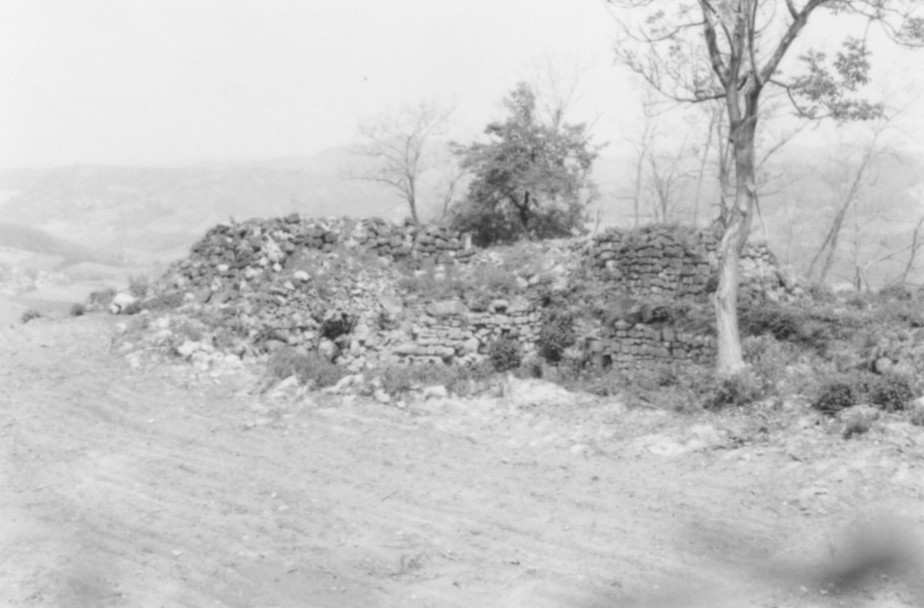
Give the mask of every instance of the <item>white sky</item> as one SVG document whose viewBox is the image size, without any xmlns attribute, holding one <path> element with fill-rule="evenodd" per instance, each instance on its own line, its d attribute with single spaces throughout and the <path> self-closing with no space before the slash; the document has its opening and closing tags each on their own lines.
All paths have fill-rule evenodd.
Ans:
<svg viewBox="0 0 924 608">
<path fill-rule="evenodd" d="M 475 136 L 489 120 L 500 117 L 500 101 L 519 79 L 531 77 L 537 63 L 556 56 L 561 66 L 582 64 L 583 98 L 570 119 L 594 122 L 595 140 L 619 142 L 638 122 L 639 99 L 624 71 L 612 64 L 611 45 L 617 28 L 600 0 L 41 0 L 0 0 L 0 166 L 49 166 L 74 163 L 121 164 L 166 164 L 205 160 L 256 159 L 308 153 L 352 141 L 359 117 L 433 98 L 455 105 L 456 137 Z"/>
<path fill-rule="evenodd" d="M 432 97 L 456 106 L 456 123 L 465 134 L 473 134 L 498 115 L 500 99 L 538 62 L 549 56 L 565 56 L 564 65 L 589 64 L 584 80 L 587 90 L 574 119 L 594 120 L 599 140 L 611 139 L 619 125 L 620 99 L 625 97 L 624 75 L 611 62 L 612 20 L 600 0 L 294 0 L 0 0 L 0 166 L 43 166 L 74 163 L 142 164 L 270 157 L 309 153 L 352 140 L 359 117 Z"/>
</svg>

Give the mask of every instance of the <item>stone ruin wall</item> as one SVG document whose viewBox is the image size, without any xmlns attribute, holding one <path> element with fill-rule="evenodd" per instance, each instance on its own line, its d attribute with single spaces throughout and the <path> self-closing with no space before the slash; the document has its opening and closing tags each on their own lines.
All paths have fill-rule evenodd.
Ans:
<svg viewBox="0 0 924 608">
<path fill-rule="evenodd" d="M 680 362 L 711 362 L 716 350 L 714 335 L 679 327 L 659 313 L 658 304 L 668 301 L 690 300 L 706 305 L 716 286 L 718 237 L 710 232 L 681 227 L 651 226 L 633 231 L 610 229 L 594 238 L 587 252 L 587 263 L 599 277 L 627 296 L 627 300 L 617 301 L 598 335 L 585 338 L 583 348 L 590 359 L 603 366 L 630 367 L 643 361 Z M 777 300 L 791 298 L 795 283 L 779 269 L 776 258 L 765 243 L 747 244 L 741 255 L 741 288 Z"/>
<path fill-rule="evenodd" d="M 535 304 L 524 298 L 517 298 L 512 300 L 498 299 L 492 302 L 485 311 L 473 311 L 463 303 L 455 300 L 429 303 L 417 318 L 408 341 L 393 350 L 402 362 L 411 364 L 451 362 L 464 364 L 474 362 L 481 359 L 492 342 L 503 337 L 520 341 L 525 355 L 535 352 L 541 326 L 542 313 Z"/>
<path fill-rule="evenodd" d="M 303 251 L 330 252 L 339 246 L 417 267 L 427 263 L 449 265 L 471 263 L 478 257 L 466 237 L 443 228 L 397 225 L 378 220 L 305 220 L 295 215 L 279 219 L 217 225 L 193 248 L 191 256 L 173 268 L 173 288 L 193 293 L 199 303 L 239 305 L 246 325 L 261 331 L 263 351 L 286 345 L 339 353 L 341 362 L 357 369 L 369 363 L 428 363 L 467 364 L 483 359 L 491 342 L 503 336 L 519 340 L 526 354 L 535 352 L 542 325 L 542 308 L 527 290 L 520 296 L 492 301 L 485 309 L 476 310 L 460 300 L 420 302 L 385 302 L 380 294 L 397 280 L 347 272 L 338 283 L 339 292 L 321 308 L 309 275 L 295 263 Z M 657 301 L 687 299 L 705 302 L 714 287 L 716 238 L 687 228 L 653 227 L 636 231 L 608 230 L 586 243 L 580 256 L 593 276 L 626 295 L 627 301 L 597 303 L 614 312 L 600 323 L 578 323 L 578 351 L 598 365 L 624 368 L 648 361 L 709 361 L 714 355 L 714 336 L 682 330 L 660 316 Z M 750 246 L 741 257 L 745 284 L 761 289 L 787 291 L 767 246 Z M 348 330 L 332 346 L 325 337 L 326 324 L 350 317 Z M 405 322 L 398 328 L 381 328 L 378 320 L 386 308 Z"/>
</svg>

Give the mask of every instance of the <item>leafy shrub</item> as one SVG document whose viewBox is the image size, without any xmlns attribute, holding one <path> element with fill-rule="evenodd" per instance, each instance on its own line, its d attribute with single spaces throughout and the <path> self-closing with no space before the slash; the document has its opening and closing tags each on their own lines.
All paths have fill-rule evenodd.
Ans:
<svg viewBox="0 0 924 608">
<path fill-rule="evenodd" d="M 321 356 L 316 352 L 307 352 L 293 348 L 280 348 L 271 354 L 267 363 L 267 371 L 270 376 L 277 379 L 282 379 L 295 375 L 302 384 L 312 384 L 319 389 L 336 384 L 345 374 L 344 369 Z"/>
<path fill-rule="evenodd" d="M 834 380 L 824 384 L 812 404 L 813 408 L 823 413 L 830 414 L 834 414 L 841 410 L 848 408 L 856 404 L 858 400 L 858 396 L 853 384 L 843 380 Z"/>
<path fill-rule="evenodd" d="M 742 333 L 747 336 L 771 336 L 777 340 L 787 342 L 822 352 L 827 348 L 833 338 L 832 327 L 837 325 L 841 320 L 836 316 L 830 319 L 819 320 L 813 310 L 765 303 L 756 303 L 752 305 L 743 307 L 739 310 Z"/>
<path fill-rule="evenodd" d="M 27 323 L 33 320 L 39 319 L 44 317 L 44 314 L 39 311 L 35 309 L 28 309 L 21 315 L 20 319 L 23 324 Z"/>
<path fill-rule="evenodd" d="M 750 336 L 772 335 L 775 339 L 783 341 L 796 339 L 800 336 L 802 322 L 791 311 L 775 306 L 759 306 L 748 307 L 741 311 L 741 322 L 743 333 Z"/>
<path fill-rule="evenodd" d="M 872 384 L 869 391 L 869 397 L 871 403 L 886 411 L 898 411 L 905 410 L 914 397 L 912 385 L 908 378 L 897 374 L 889 374 L 878 377 Z"/>
<path fill-rule="evenodd" d="M 905 285 L 900 283 L 898 284 L 893 284 L 883 288 L 876 294 L 878 299 L 883 300 L 890 300 L 905 301 L 913 299 L 913 292 Z"/>
<path fill-rule="evenodd" d="M 707 392 L 703 407 L 710 410 L 718 410 L 730 407 L 739 407 L 747 405 L 756 401 L 763 397 L 763 391 L 759 381 L 751 372 L 741 372 L 730 376 L 717 378 Z"/>
<path fill-rule="evenodd" d="M 81 303 L 75 303 L 70 307 L 69 312 L 70 316 L 76 317 L 84 315 L 86 312 L 86 306 Z"/>
<path fill-rule="evenodd" d="M 142 299 L 145 298 L 150 290 L 151 284 L 150 279 L 145 275 L 137 275 L 129 278 L 129 285 L 128 290 L 129 294 L 138 299 Z"/>
<path fill-rule="evenodd" d="M 494 369 L 498 372 L 504 372 L 512 370 L 520 366 L 522 362 L 522 349 L 519 341 L 508 337 L 501 337 L 490 344 L 488 348 L 488 357 Z"/>
<path fill-rule="evenodd" d="M 101 308 L 106 308 L 111 304 L 117 292 L 113 288 L 108 288 L 103 290 L 91 292 L 88 298 L 88 305 L 95 306 Z"/>
<path fill-rule="evenodd" d="M 565 350 L 576 342 L 573 317 L 566 313 L 552 313 L 544 316 L 538 340 L 539 354 L 548 361 L 554 363 L 560 362 Z"/>
</svg>

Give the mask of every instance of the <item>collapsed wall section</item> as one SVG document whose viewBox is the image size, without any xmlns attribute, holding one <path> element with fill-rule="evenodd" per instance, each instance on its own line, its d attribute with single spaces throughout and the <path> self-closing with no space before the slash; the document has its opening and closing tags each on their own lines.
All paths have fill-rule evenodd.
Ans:
<svg viewBox="0 0 924 608">
<path fill-rule="evenodd" d="M 710 295 L 715 288 L 717 239 L 711 233 L 680 227 L 656 226 L 634 231 L 609 230 L 587 241 L 524 243 L 506 259 L 496 250 L 479 254 L 464 235 L 441 228 L 392 224 L 376 219 L 305 220 L 294 214 L 287 217 L 216 225 L 193 247 L 190 256 L 174 265 L 160 282 L 158 292 L 183 294 L 198 305 L 228 310 L 252 353 L 268 352 L 286 346 L 319 352 L 355 369 L 386 363 L 468 365 L 484 358 L 494 340 L 518 340 L 525 355 L 538 352 L 545 320 L 550 316 L 548 296 L 553 293 L 575 320 L 575 341 L 567 356 L 585 363 L 625 368 L 647 362 L 710 361 L 715 349 L 711 323 L 691 323 L 682 309 L 711 310 Z M 751 246 L 742 254 L 743 285 L 777 299 L 792 295 L 767 246 Z M 401 282 L 427 272 L 442 295 L 410 293 Z M 504 293 L 492 294 L 485 282 L 498 281 L 497 273 L 508 273 Z M 517 264 L 534 266 L 521 272 Z M 442 287 L 458 283 L 454 291 Z M 492 273 L 478 271 L 490 265 Z"/>
</svg>

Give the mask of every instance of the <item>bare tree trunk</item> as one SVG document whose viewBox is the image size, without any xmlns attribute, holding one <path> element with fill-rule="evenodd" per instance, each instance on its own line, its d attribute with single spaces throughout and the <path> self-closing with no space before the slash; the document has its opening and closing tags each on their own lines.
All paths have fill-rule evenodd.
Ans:
<svg viewBox="0 0 924 608">
<path fill-rule="evenodd" d="M 900 280 L 900 284 L 903 285 L 907 284 L 908 277 L 915 263 L 919 247 L 919 235 L 921 228 L 924 223 L 924 217 L 921 217 L 917 223 L 913 233 L 908 262 L 904 269 Z"/>
<path fill-rule="evenodd" d="M 839 237 L 846 215 L 856 200 L 863 178 L 872 158 L 872 147 L 875 142 L 875 138 L 864 156 L 841 206 L 834 218 L 832 225 L 823 243 L 809 265 L 807 275 L 810 277 L 817 261 L 822 255 L 827 247 L 827 255 L 817 280 L 818 284 L 823 284 L 833 264 L 836 254 Z"/>
<path fill-rule="evenodd" d="M 738 104 L 738 91 L 732 91 L 728 100 L 731 143 L 734 151 L 736 190 L 733 204 L 727 208 L 723 221 L 723 232 L 718 249 L 718 285 L 714 300 L 716 313 L 717 371 L 719 375 L 726 376 L 742 371 L 745 367 L 741 345 L 737 309 L 740 273 L 739 268 L 740 253 L 748 237 L 753 210 L 757 202 L 755 155 L 755 135 L 757 120 L 757 102 L 760 90 L 750 90 L 743 93 L 745 109 L 742 117 Z"/>
</svg>

